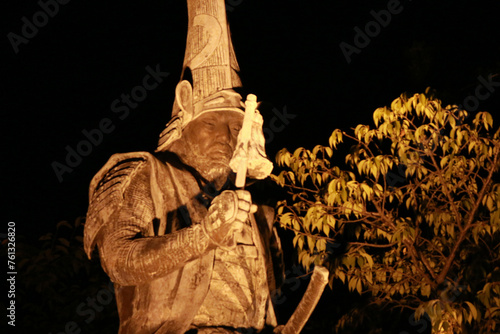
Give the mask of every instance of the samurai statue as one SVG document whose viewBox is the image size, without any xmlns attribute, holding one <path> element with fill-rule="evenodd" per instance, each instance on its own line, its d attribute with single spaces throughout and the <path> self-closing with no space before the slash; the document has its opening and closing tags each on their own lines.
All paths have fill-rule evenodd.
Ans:
<svg viewBox="0 0 500 334">
<path fill-rule="evenodd" d="M 161 135 L 155 153 L 139 152 L 115 154 L 92 179 L 89 192 L 89 206 L 84 234 L 85 250 L 89 259 L 97 248 L 102 267 L 114 284 L 121 334 L 172 333 L 257 333 L 271 330 L 278 326 L 271 298 L 283 277 L 281 245 L 274 225 L 274 211 L 270 206 L 253 204 L 251 193 L 245 189 L 245 183 L 265 179 L 271 173 L 273 166 L 266 156 L 264 149 L 263 120 L 258 110 L 255 96 L 250 94 L 245 102 L 237 91 L 241 84 L 226 17 L 224 0 L 187 0 L 188 8 L 187 42 L 181 79 L 176 88 L 171 119 Z"/>
</svg>

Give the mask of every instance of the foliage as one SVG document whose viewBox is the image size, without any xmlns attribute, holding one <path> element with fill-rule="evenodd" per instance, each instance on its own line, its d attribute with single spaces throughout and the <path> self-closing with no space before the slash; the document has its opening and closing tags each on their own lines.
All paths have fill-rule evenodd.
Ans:
<svg viewBox="0 0 500 334">
<path fill-rule="evenodd" d="M 38 242 L 30 242 L 21 236 L 16 237 L 16 262 L 18 275 L 16 281 L 16 312 L 18 313 L 16 325 L 22 332 L 31 333 L 50 332 L 54 333 L 69 332 L 96 333 L 107 333 L 118 332 L 118 319 L 112 286 L 108 278 L 101 268 L 99 261 L 89 261 L 83 249 L 83 230 L 84 218 L 78 218 L 72 223 L 63 220 L 57 224 L 55 233 L 48 233 L 39 238 Z M 2 246 L 2 252 L 6 251 Z"/>
<path fill-rule="evenodd" d="M 277 204 L 278 220 L 282 227 L 295 231 L 293 243 L 297 250 L 300 263 L 308 268 L 325 260 L 330 270 L 330 284 L 341 280 L 351 291 L 370 296 L 373 303 L 414 311 L 417 320 L 426 313 L 431 318 L 434 331 L 462 333 L 491 333 L 500 330 L 500 183 L 496 182 L 500 160 L 500 129 L 494 130 L 492 115 L 482 111 L 470 120 L 468 112 L 455 106 L 443 107 L 440 101 L 426 93 L 408 97 L 403 95 L 393 101 L 390 107 L 379 108 L 373 113 L 374 127 L 360 124 L 351 131 L 334 130 L 327 146 L 318 145 L 311 150 L 299 148 L 292 153 L 283 148 L 277 155 L 277 163 L 285 168 L 272 178 L 289 192 L 290 198 Z M 333 158 L 333 153 L 344 140 L 352 142 L 344 164 Z M 342 329 L 343 321 L 336 326 Z"/>
</svg>

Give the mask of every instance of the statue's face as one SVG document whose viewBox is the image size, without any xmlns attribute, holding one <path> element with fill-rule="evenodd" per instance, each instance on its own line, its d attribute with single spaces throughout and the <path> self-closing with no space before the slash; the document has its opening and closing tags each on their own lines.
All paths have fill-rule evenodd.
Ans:
<svg viewBox="0 0 500 334">
<path fill-rule="evenodd" d="M 197 118 L 189 123 L 183 131 L 181 139 L 174 143 L 172 148 L 175 153 L 179 154 L 180 158 L 187 164 L 194 168 L 204 177 L 211 182 L 221 178 L 226 179 L 230 172 L 229 163 L 232 157 L 237 141 L 237 137 L 242 125 L 243 118 L 243 114 L 233 111 L 213 111 L 201 115 Z"/>
<path fill-rule="evenodd" d="M 183 132 L 183 136 L 195 151 L 200 155 L 208 157 L 212 160 L 216 161 L 221 160 L 228 163 L 236 146 L 238 134 L 241 128 L 243 119 L 243 115 L 232 111 L 213 111 L 201 115 L 187 125 Z"/>
</svg>

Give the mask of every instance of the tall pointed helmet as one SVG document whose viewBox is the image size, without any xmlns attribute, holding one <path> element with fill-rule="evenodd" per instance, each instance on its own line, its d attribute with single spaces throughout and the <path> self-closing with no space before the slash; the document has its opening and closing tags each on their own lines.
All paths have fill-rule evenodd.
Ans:
<svg viewBox="0 0 500 334">
<path fill-rule="evenodd" d="M 244 114 L 244 106 L 241 95 L 232 89 L 242 85 L 238 74 L 239 68 L 233 48 L 226 16 L 224 0 L 187 0 L 188 8 L 188 31 L 181 81 L 177 84 L 171 119 L 166 128 L 160 135 L 157 151 L 165 151 L 171 143 L 180 138 L 183 128 L 191 121 L 206 112 L 218 110 L 233 110 Z"/>
</svg>

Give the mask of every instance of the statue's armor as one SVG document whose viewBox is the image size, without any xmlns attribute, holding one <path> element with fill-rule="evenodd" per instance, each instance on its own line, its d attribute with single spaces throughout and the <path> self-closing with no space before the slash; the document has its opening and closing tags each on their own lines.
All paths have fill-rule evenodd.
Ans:
<svg viewBox="0 0 500 334">
<path fill-rule="evenodd" d="M 148 153 L 140 152 L 114 155 L 94 178 L 91 184 L 89 213 L 86 224 L 85 243 L 87 254 L 91 254 L 93 247 L 97 244 L 103 268 L 114 282 L 120 320 L 120 333 L 184 333 L 192 325 L 252 327 L 260 330 L 266 323 L 275 327 L 276 321 L 270 300 L 270 292 L 276 288 L 272 267 L 272 257 L 273 249 L 279 250 L 275 232 L 270 230 L 261 208 L 255 215 L 255 227 L 249 228 L 252 241 L 240 246 L 230 255 L 221 249 L 215 250 L 202 230 L 200 223 L 207 213 L 210 198 L 205 194 L 196 174 L 171 155 L 166 163 Z M 233 288 L 232 293 L 221 295 L 228 285 Z M 220 313 L 227 305 L 229 310 L 224 315 L 233 314 L 227 318 Z M 240 283 L 245 283 L 238 292 L 234 290 Z M 242 254 L 244 261 L 238 261 L 236 254 Z"/>
<path fill-rule="evenodd" d="M 221 248 L 216 249 L 214 265 L 208 293 L 193 321 L 194 327 L 212 327 L 223 326 L 263 329 L 266 309 L 269 298 L 268 282 L 265 274 L 266 270 L 264 257 L 258 255 L 260 251 L 253 240 L 259 238 L 259 232 L 247 225 L 248 229 L 248 238 L 245 245 L 240 245 L 237 251 L 227 251 Z"/>
<path fill-rule="evenodd" d="M 236 60 L 225 15 L 225 4 L 223 0 L 188 0 L 188 34 L 181 81 L 177 84 L 171 119 L 160 136 L 156 156 L 143 152 L 115 154 L 92 180 L 89 197 L 90 202 L 85 229 L 85 249 L 89 257 L 97 244 L 103 268 L 114 283 L 120 321 L 120 333 L 140 334 L 151 333 L 183 333 L 192 329 L 204 333 L 242 328 L 262 329 L 267 325 L 274 327 L 276 322 L 270 295 L 276 290 L 275 277 L 282 278 L 282 266 L 273 267 L 273 256 L 281 263 L 281 250 L 276 231 L 271 227 L 275 216 L 262 206 L 248 220 L 246 227 L 240 235 L 235 236 L 237 242 L 236 249 L 229 251 L 207 233 L 208 208 L 218 193 L 207 192 L 198 171 L 182 163 L 173 152 L 180 152 L 171 148 L 183 140 L 183 131 L 199 117 L 209 112 L 236 113 L 242 116 L 255 114 L 245 111 L 247 106 L 234 88 L 241 87 Z M 262 119 L 256 110 L 256 116 L 249 117 L 247 131 L 241 131 L 233 158 L 233 164 L 227 162 L 234 172 L 241 170 L 232 165 L 248 167 L 247 172 L 239 174 L 252 179 L 262 179 L 269 176 L 273 165 L 265 156 Z"/>
</svg>

